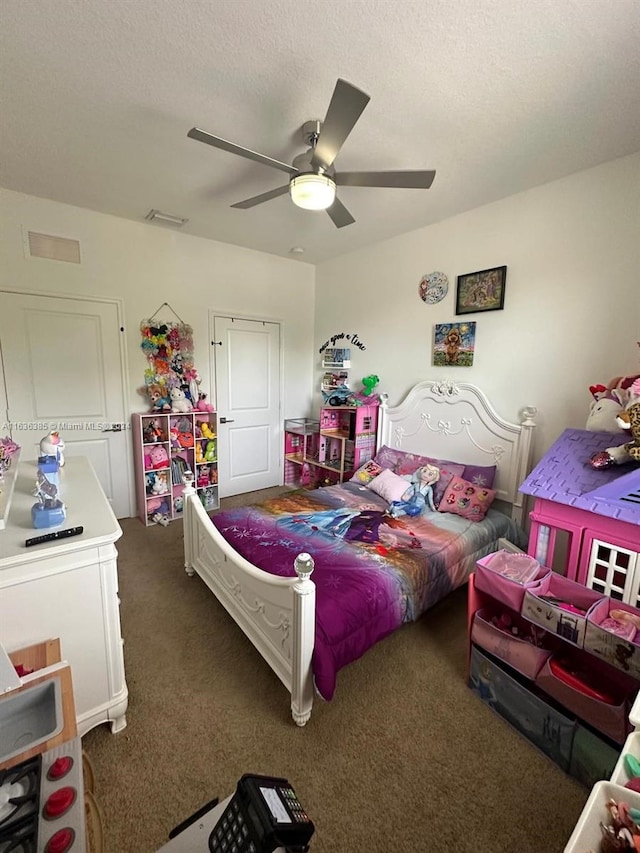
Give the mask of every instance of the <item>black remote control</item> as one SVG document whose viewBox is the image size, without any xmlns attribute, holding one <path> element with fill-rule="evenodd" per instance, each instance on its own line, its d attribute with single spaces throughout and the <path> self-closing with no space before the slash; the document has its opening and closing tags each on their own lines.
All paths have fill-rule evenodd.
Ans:
<svg viewBox="0 0 640 853">
<path fill-rule="evenodd" d="M 26 547 L 70 537 L 82 534 L 84 529 L 82 525 L 77 527 L 69 528 L 27 539 L 25 542 Z"/>
</svg>

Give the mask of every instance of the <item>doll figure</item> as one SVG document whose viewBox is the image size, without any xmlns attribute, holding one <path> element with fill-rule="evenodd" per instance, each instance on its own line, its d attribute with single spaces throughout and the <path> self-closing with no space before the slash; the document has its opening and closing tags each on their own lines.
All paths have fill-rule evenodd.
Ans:
<svg viewBox="0 0 640 853">
<path fill-rule="evenodd" d="M 417 470 L 411 477 L 409 487 L 400 501 L 393 501 L 390 505 L 389 514 L 395 518 L 402 515 L 413 517 L 420 515 L 428 505 L 430 510 L 435 512 L 436 508 L 433 499 L 433 485 L 440 479 L 440 471 L 438 467 L 430 464 L 426 464 Z"/>
</svg>

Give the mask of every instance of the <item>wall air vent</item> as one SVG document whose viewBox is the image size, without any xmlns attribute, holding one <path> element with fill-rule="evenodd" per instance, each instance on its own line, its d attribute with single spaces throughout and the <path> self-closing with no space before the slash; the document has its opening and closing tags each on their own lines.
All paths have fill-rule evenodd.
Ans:
<svg viewBox="0 0 640 853">
<path fill-rule="evenodd" d="M 81 263 L 80 248 L 80 241 L 29 231 L 28 232 L 28 244 L 30 256 L 47 259 L 79 264 Z"/>
<path fill-rule="evenodd" d="M 173 215 L 163 213 L 156 209 L 152 209 L 145 217 L 146 221 L 154 222 L 179 228 L 189 221 L 188 219 Z"/>
</svg>

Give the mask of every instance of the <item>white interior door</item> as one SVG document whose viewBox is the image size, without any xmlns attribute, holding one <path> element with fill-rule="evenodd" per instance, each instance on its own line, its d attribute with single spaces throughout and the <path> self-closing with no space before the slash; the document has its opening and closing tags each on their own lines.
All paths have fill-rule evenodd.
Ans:
<svg viewBox="0 0 640 853">
<path fill-rule="evenodd" d="M 65 456 L 88 456 L 117 517 L 130 517 L 128 418 L 125 414 L 121 344 L 121 321 L 116 303 L 62 297 L 0 292 L 0 336 L 6 395 L 6 430 L 22 446 L 22 458 L 37 458 L 40 439 L 51 430 L 57 429 L 66 445 Z"/>
<path fill-rule="evenodd" d="M 215 378 L 218 419 L 218 465 L 220 498 L 281 484 L 282 437 L 280 407 L 280 328 L 279 323 L 214 316 L 212 356 L 215 362 L 212 372 Z"/>
</svg>

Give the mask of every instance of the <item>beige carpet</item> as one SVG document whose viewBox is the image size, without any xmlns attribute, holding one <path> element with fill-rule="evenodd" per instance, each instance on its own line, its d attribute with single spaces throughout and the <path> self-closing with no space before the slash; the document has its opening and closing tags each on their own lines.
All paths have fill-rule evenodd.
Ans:
<svg viewBox="0 0 640 853">
<path fill-rule="evenodd" d="M 311 851 L 361 853 L 561 853 L 589 794 L 483 705 L 466 686 L 466 587 L 452 594 L 417 622 L 401 629 L 340 673 L 335 698 L 330 704 L 317 700 L 308 726 L 299 729 L 291 720 L 288 693 L 201 581 L 183 572 L 181 522 L 146 529 L 136 518 L 122 521 L 124 535 L 118 544 L 122 627 L 129 698 L 128 727 L 116 736 L 103 724 L 82 738 L 95 769 L 97 797 L 103 812 L 108 853 L 151 853 L 167 842 L 169 831 L 210 799 L 233 792 L 237 779 L 246 771 L 288 777 L 316 825 Z"/>
</svg>

